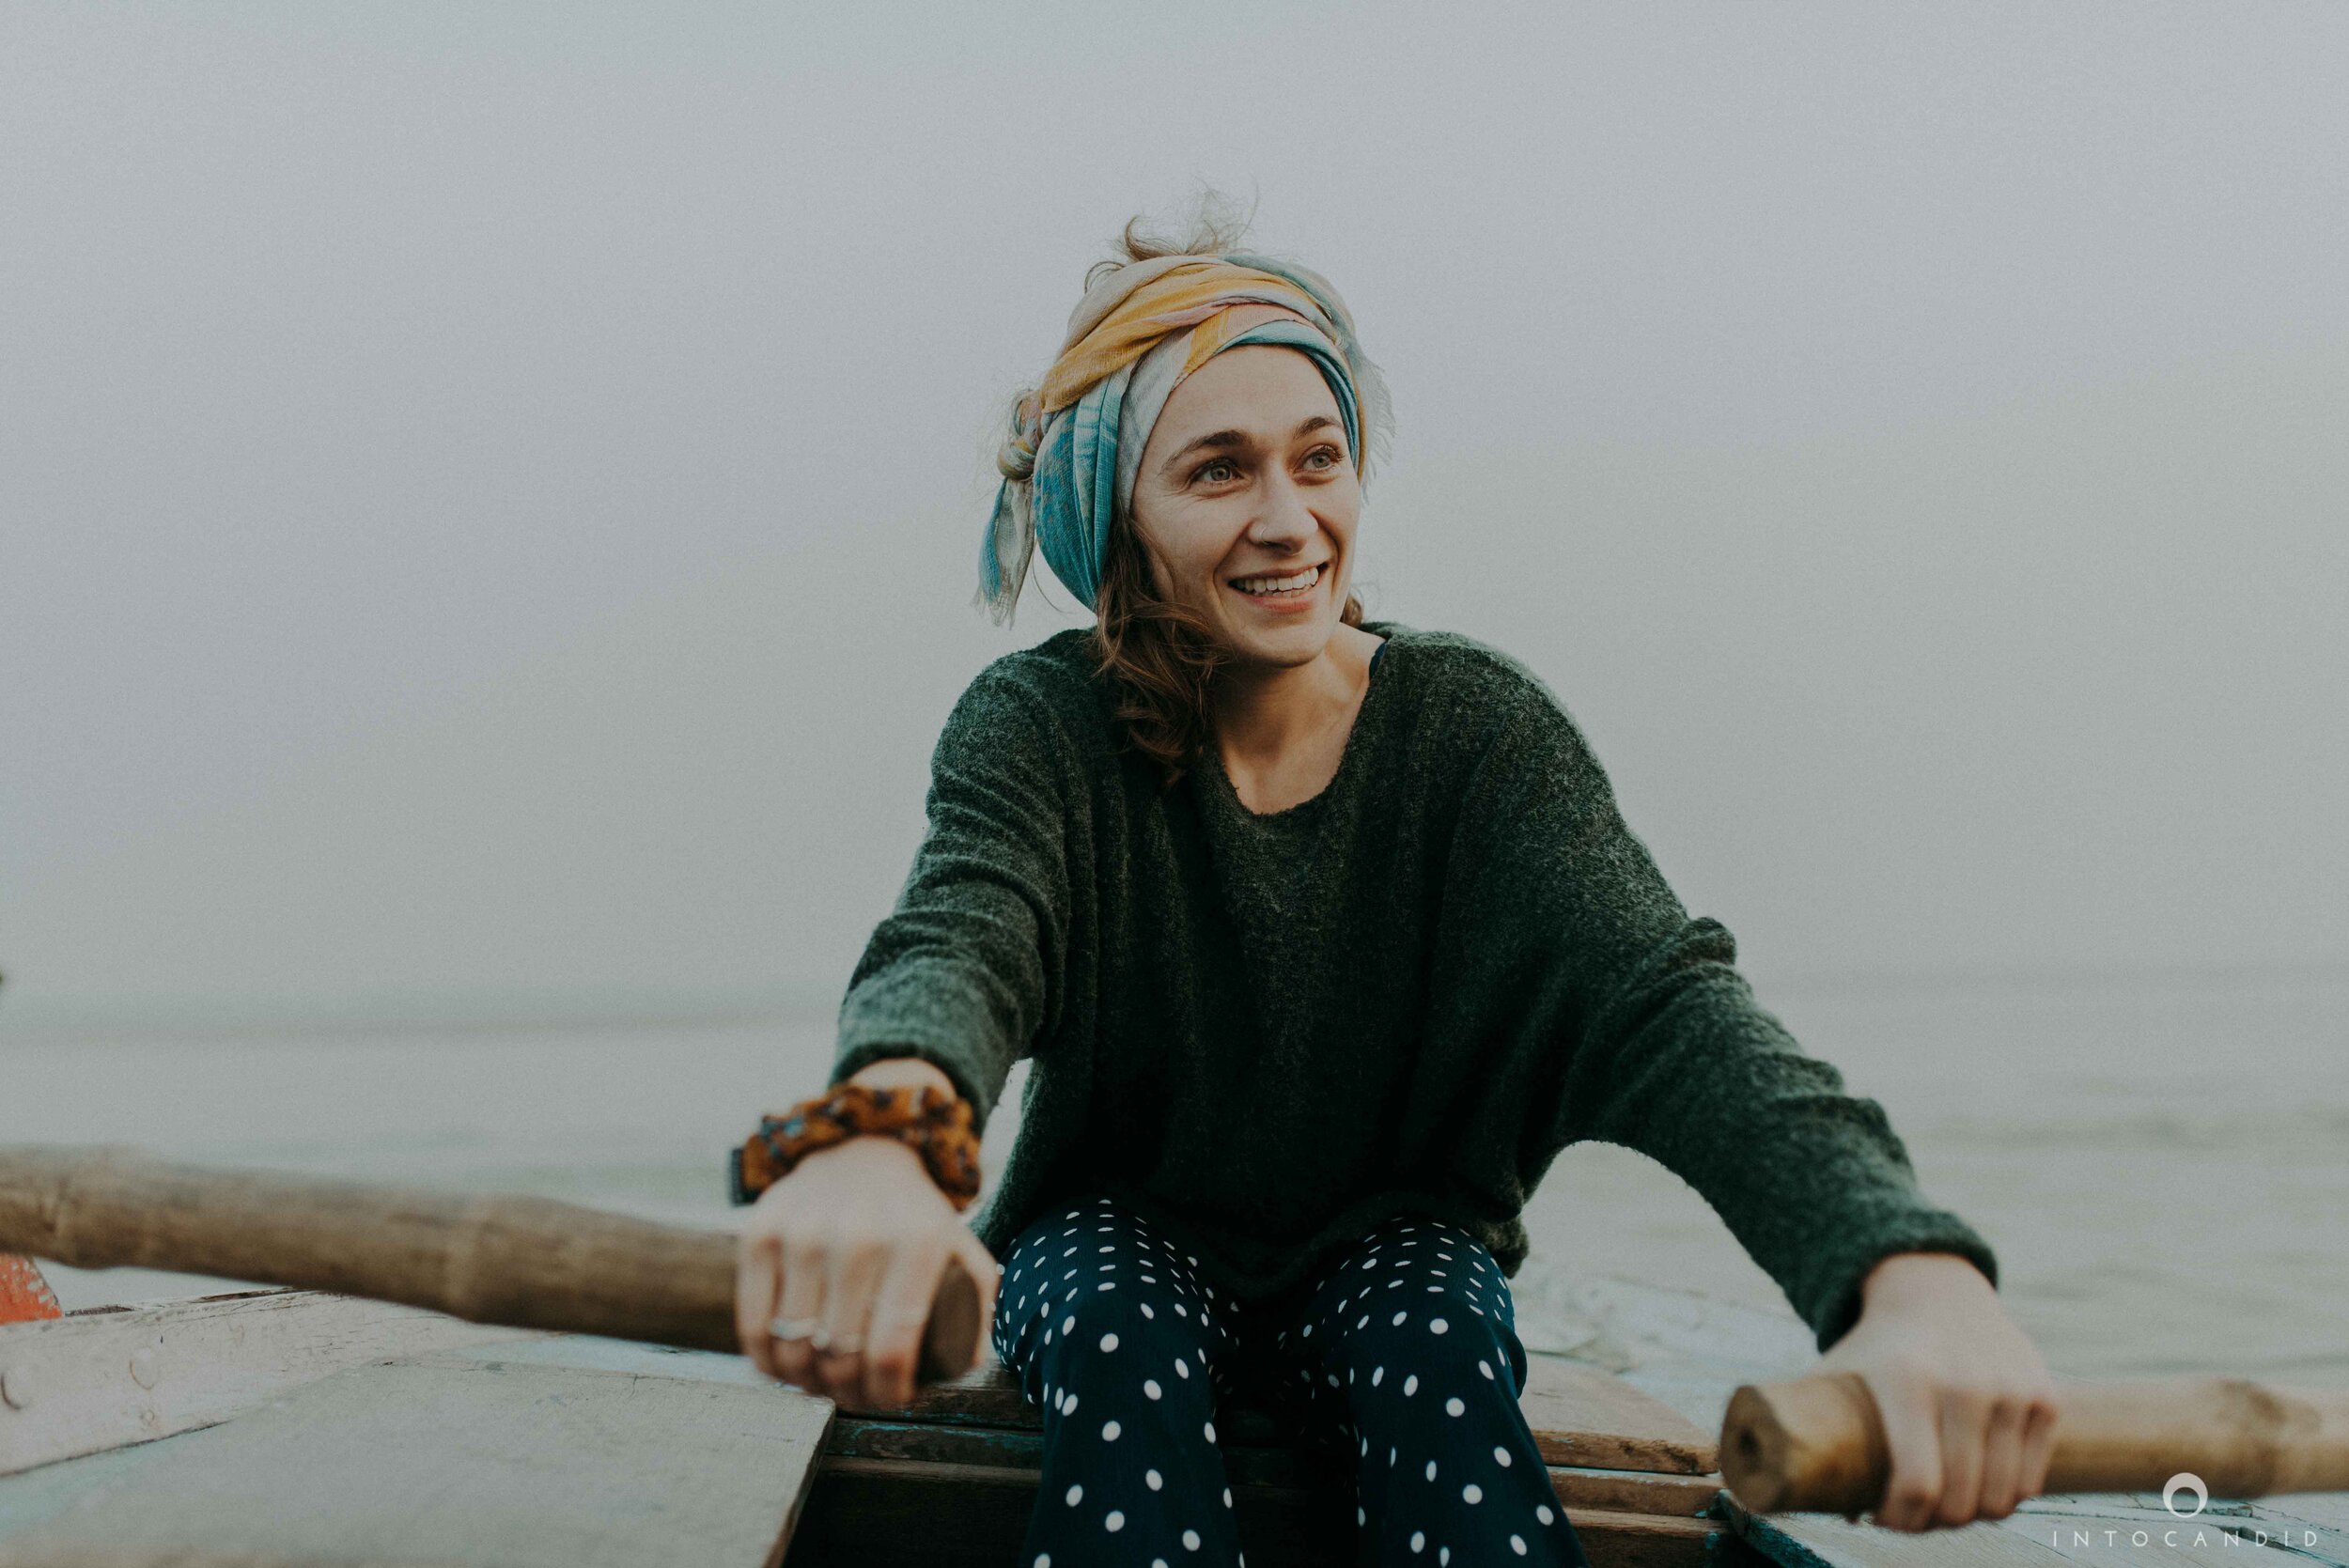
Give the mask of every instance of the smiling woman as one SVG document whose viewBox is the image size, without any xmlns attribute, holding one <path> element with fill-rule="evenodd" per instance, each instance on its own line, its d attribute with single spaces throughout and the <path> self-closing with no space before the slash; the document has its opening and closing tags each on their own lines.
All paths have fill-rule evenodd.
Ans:
<svg viewBox="0 0 2349 1568">
<path fill-rule="evenodd" d="M 1044 1483 L 1022 1562 L 1239 1560 L 1214 1420 L 1222 1394 L 1245 1385 L 1354 1470 L 1363 1554 L 1381 1562 L 1586 1561 L 1517 1403 L 1526 1371 L 1507 1283 L 1528 1254 L 1523 1205 L 1560 1150 L 1594 1139 L 1646 1152 L 1698 1190 L 1884 1411 L 1893 1472 L 1878 1522 L 1914 1528 L 2005 1514 L 2042 1484 L 2053 1406 L 2046 1369 L 1996 1297 L 1997 1259 L 1968 1224 L 1928 1203 L 1887 1119 L 1757 1005 L 1719 923 L 1688 915 L 1619 812 L 1604 771 L 1554 694 L 1517 660 L 1466 636 L 1366 620 L 1351 588 L 1370 454 L 1388 420 L 1383 387 L 1328 280 L 1206 230 L 1180 247 L 1144 243 L 1129 226 L 1123 256 L 1097 270 L 1050 372 L 1016 406 L 982 556 L 981 598 L 1008 619 L 1035 551 L 1098 620 L 995 660 L 968 685 L 936 747 L 922 851 L 849 981 L 829 1098 L 872 1096 L 874 1132 L 782 1164 L 744 1233 L 737 1318 L 746 1350 L 772 1374 L 842 1398 L 907 1398 L 916 1336 L 949 1255 L 982 1270 L 997 1353 L 1045 1414 Z M 987 1209 L 965 1228 L 969 1172 L 937 1157 L 962 1126 L 984 1127 L 1016 1060 L 1034 1058 L 1017 1138 Z"/>
</svg>

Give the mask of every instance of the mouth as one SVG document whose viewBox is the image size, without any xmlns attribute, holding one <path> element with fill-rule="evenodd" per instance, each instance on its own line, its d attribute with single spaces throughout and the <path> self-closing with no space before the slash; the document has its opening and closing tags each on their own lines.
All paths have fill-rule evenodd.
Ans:
<svg viewBox="0 0 2349 1568">
<path fill-rule="evenodd" d="M 1283 573 L 1261 574 L 1228 580 L 1229 586 L 1252 601 L 1268 608 L 1284 608 L 1301 605 L 1311 599 L 1329 570 L 1330 563 L 1325 562 L 1297 570 Z"/>
</svg>

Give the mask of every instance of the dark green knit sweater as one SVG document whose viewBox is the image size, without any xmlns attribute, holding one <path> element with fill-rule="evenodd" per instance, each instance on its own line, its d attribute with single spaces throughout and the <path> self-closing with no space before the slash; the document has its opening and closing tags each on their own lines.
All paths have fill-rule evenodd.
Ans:
<svg viewBox="0 0 2349 1568">
<path fill-rule="evenodd" d="M 1928 1204 L 1878 1103 L 1858 1096 L 1754 1001 L 1721 924 L 1689 917 L 1618 813 L 1609 783 L 1577 728 L 1544 684 L 1516 660 L 1464 636 L 1372 623 L 1388 639 L 1331 784 L 1310 801 L 1264 816 L 1244 808 L 1212 750 L 1171 790 L 1149 762 L 1128 751 L 1080 629 L 994 660 L 965 690 L 935 750 L 926 836 L 898 901 L 856 966 L 841 1014 L 835 1080 L 882 1057 L 915 1055 L 939 1064 L 985 1120 L 1018 1058 L 1034 1054 L 1018 1139 L 975 1233 L 999 1257 L 1047 1204 L 1099 1191 L 1131 1203 L 1195 1255 L 1210 1281 L 1251 1302 L 1299 1282 L 1335 1250 L 1398 1214 L 1437 1218 L 1468 1227 L 1514 1276 L 1529 1248 L 1519 1211 L 1562 1147 L 1596 1139 L 1645 1152 L 1694 1187 L 1828 1347 L 1857 1318 L 1859 1282 L 1875 1260 L 1899 1250 L 1953 1250 L 1997 1281 L 1991 1250 L 1960 1218 Z"/>
</svg>

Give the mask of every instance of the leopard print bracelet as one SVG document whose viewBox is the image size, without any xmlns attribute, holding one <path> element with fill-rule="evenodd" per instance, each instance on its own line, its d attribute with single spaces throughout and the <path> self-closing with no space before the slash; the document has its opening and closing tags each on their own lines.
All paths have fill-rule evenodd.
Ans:
<svg viewBox="0 0 2349 1568">
<path fill-rule="evenodd" d="M 729 1155 L 732 1199 L 736 1204 L 749 1203 L 810 1154 L 858 1136 L 872 1134 L 893 1137 L 916 1149 L 932 1177 L 959 1211 L 974 1202 L 981 1184 L 980 1145 L 970 1104 L 957 1094 L 928 1084 L 890 1089 L 842 1081 L 782 1114 L 762 1117 L 757 1131 Z"/>
</svg>

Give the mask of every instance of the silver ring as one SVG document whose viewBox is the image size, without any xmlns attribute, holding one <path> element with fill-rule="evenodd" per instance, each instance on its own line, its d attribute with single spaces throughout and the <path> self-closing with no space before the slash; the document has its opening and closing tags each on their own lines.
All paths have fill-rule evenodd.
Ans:
<svg viewBox="0 0 2349 1568">
<path fill-rule="evenodd" d="M 799 1319 L 775 1316 L 769 1326 L 770 1334 L 778 1340 L 788 1341 L 810 1338 L 821 1326 L 821 1320 L 815 1318 Z"/>
<path fill-rule="evenodd" d="M 863 1342 L 861 1336 L 852 1334 L 837 1336 L 829 1336 L 821 1329 L 811 1340 L 811 1344 L 817 1351 L 836 1355 L 851 1355 L 860 1352 Z"/>
</svg>

